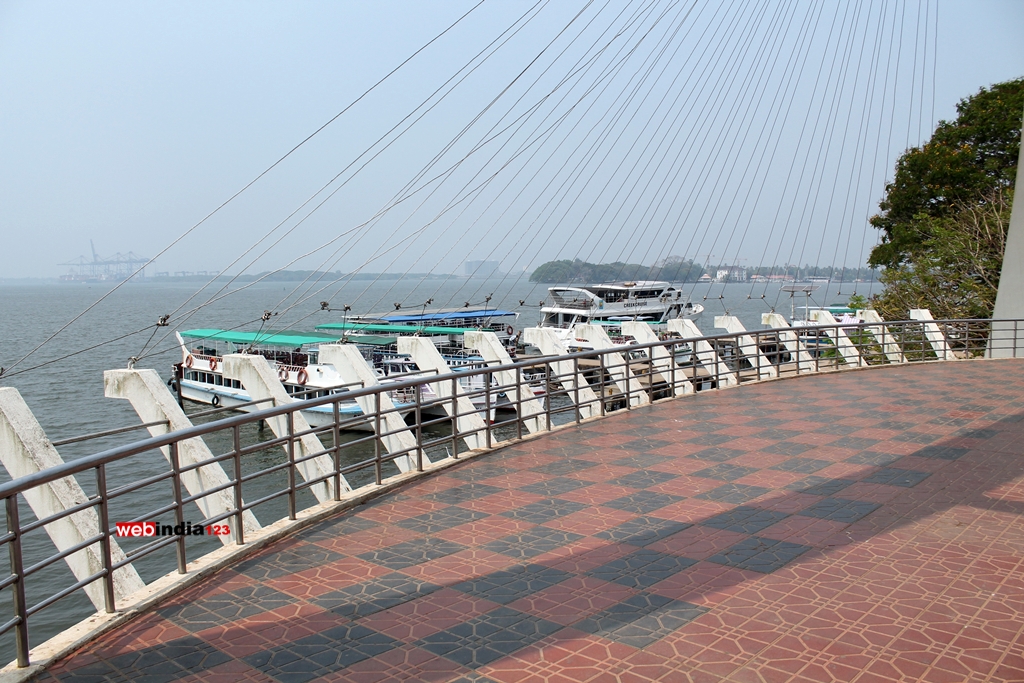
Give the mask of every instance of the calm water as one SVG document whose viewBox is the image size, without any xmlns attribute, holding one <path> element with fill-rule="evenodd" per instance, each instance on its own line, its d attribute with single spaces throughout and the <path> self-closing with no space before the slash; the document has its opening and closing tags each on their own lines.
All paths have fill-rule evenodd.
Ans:
<svg viewBox="0 0 1024 683">
<path fill-rule="evenodd" d="M 103 370 L 126 366 L 129 357 L 140 355 L 159 316 L 171 312 L 199 286 L 191 283 L 169 284 L 132 283 L 124 286 L 15 370 L 43 363 L 72 352 L 102 345 L 74 356 L 0 381 L 0 386 L 17 388 L 52 441 L 141 422 L 127 401 L 103 397 Z M 55 283 L 36 285 L 0 285 L 0 365 L 7 367 L 108 291 L 111 286 Z M 434 305 L 479 303 L 494 290 L 493 306 L 521 311 L 516 327 L 533 326 L 539 315 L 537 303 L 546 293 L 546 287 L 522 283 L 512 287 L 500 281 L 456 281 L 447 283 L 427 282 L 377 283 L 352 308 L 358 313 L 393 309 L 393 302 L 403 302 L 403 310 L 416 311 L 416 304 L 433 295 Z M 707 310 L 696 322 L 705 333 L 714 334 L 713 317 L 729 310 L 750 329 L 760 328 L 760 315 L 774 305 L 789 317 L 790 299 L 773 285 L 761 297 L 763 285 L 752 293 L 750 284 L 683 286 Z M 254 329 L 259 325 L 246 325 L 267 309 L 278 310 L 276 304 L 293 289 L 294 283 L 267 283 L 238 292 L 199 311 L 180 329 L 208 327 Z M 80 593 L 33 617 L 31 639 L 34 646 L 92 612 L 90 603 Z M 163 378 L 169 377 L 171 364 L 181 359 L 173 334 L 161 343 L 162 335 L 176 328 L 172 327 L 159 329 L 138 367 L 155 368 Z M 339 312 L 317 312 L 319 296 L 285 317 L 272 319 L 267 328 L 311 329 L 318 323 L 342 320 Z M 139 439 L 144 431 L 60 447 L 61 456 L 67 461 Z M 37 600 L 69 583 L 70 573 L 61 565 L 29 585 Z M 139 571 L 147 582 L 174 569 L 173 553 L 169 552 L 139 561 Z M 134 462 L 129 472 L 112 469 L 109 476 L 113 482 L 119 474 L 133 478 L 165 468 L 158 453 L 150 461 Z M 212 538 L 190 538 L 187 546 L 192 558 L 221 545 Z M 285 515 L 284 500 L 256 512 L 265 525 Z M 43 536 L 27 544 L 26 554 L 40 558 L 54 551 Z M 10 638 L 0 638 L 0 658 L 13 659 Z M 253 426 L 242 437 L 251 443 L 271 436 L 269 430 L 261 436 Z M 283 457 L 283 451 L 261 455 L 262 465 Z M 113 509 L 112 519 L 130 518 L 131 511 Z M 211 438 L 213 452 L 222 452 L 230 446 Z M 11 605 L 0 595 L 0 622 Z M 103 344 L 148 326 L 146 332 Z M 355 283 L 351 296 L 365 289 L 364 283 Z M 95 490 L 91 480 L 80 481 L 87 491 Z M 339 308 L 345 297 L 334 297 L 332 304 Z M 827 302 L 846 298 L 831 292 Z M 520 298 L 534 305 L 520 308 Z M 24 519 L 32 519 L 30 510 L 24 509 Z M 167 493 L 152 494 L 155 502 Z M 0 472 L 0 479 L 7 481 L 6 472 Z"/>
</svg>

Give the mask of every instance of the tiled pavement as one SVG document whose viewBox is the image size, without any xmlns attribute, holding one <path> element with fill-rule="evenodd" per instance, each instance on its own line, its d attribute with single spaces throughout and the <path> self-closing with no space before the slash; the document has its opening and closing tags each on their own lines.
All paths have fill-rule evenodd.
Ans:
<svg viewBox="0 0 1024 683">
<path fill-rule="evenodd" d="M 641 409 L 495 452 L 418 483 L 280 542 L 83 649 L 42 675 L 45 681 L 364 681 L 498 682 L 637 681 L 1024 681 L 1024 361 L 987 361 L 872 370 L 741 387 Z"/>
</svg>

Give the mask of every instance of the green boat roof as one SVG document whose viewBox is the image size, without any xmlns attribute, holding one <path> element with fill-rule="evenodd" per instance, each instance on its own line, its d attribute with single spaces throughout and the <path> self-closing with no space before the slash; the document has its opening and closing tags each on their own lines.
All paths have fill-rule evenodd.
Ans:
<svg viewBox="0 0 1024 683">
<path fill-rule="evenodd" d="M 470 328 L 439 326 L 424 326 L 370 323 L 324 323 L 315 327 L 316 330 L 337 330 L 341 331 L 403 333 L 414 334 L 461 335 L 468 331 L 476 331 L 476 328 Z"/>
<path fill-rule="evenodd" d="M 179 332 L 183 338 L 194 339 L 206 341 L 218 341 L 244 345 L 257 344 L 263 346 L 276 346 L 293 348 L 310 344 L 328 343 L 339 340 L 339 335 L 334 335 L 284 330 L 278 331 L 249 332 L 214 329 L 195 329 Z"/>
</svg>

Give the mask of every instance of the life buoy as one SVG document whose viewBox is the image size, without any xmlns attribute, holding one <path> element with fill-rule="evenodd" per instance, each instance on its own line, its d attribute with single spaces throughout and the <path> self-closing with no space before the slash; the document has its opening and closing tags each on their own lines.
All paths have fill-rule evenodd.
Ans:
<svg viewBox="0 0 1024 683">
<path fill-rule="evenodd" d="M 507 335 L 511 336 L 514 332 L 514 328 L 510 325 L 507 325 L 505 330 Z"/>
<path fill-rule="evenodd" d="M 306 369 L 300 369 L 297 374 L 297 383 L 300 385 L 305 385 L 308 380 L 308 374 Z"/>
<path fill-rule="evenodd" d="M 188 354 L 185 360 L 185 366 L 188 368 L 192 368 L 194 363 L 194 359 L 192 355 Z"/>
<path fill-rule="evenodd" d="M 217 371 L 216 370 L 218 366 L 218 365 L 217 361 L 215 357 L 211 357 L 209 360 L 209 368 L 211 372 Z"/>
<path fill-rule="evenodd" d="M 279 369 L 279 378 L 281 382 L 285 382 L 288 378 L 289 372 L 287 369 L 283 367 Z"/>
<path fill-rule="evenodd" d="M 211 400 L 211 404 L 215 407 L 219 406 L 220 402 L 220 400 L 219 396 L 215 395 L 214 395 Z"/>
</svg>

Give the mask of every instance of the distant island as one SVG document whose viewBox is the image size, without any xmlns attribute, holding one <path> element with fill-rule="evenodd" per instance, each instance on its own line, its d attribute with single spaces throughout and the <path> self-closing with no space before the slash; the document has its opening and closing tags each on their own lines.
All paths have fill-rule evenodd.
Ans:
<svg viewBox="0 0 1024 683">
<path fill-rule="evenodd" d="M 605 264 L 594 264 L 577 259 L 548 261 L 531 272 L 530 281 L 537 283 L 604 283 L 617 281 L 658 280 L 673 282 L 694 282 L 712 280 L 719 282 L 744 282 L 754 280 L 770 281 L 779 280 L 794 281 L 811 277 L 826 278 L 837 281 L 874 281 L 877 277 L 877 271 L 867 268 L 852 268 L 825 266 L 795 265 L 748 267 L 728 264 L 712 265 L 703 265 L 681 257 L 670 257 L 650 266 L 632 263 L 616 262 Z"/>
</svg>

